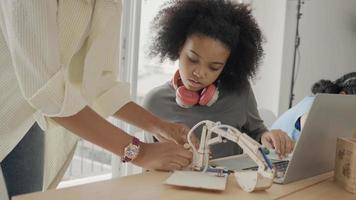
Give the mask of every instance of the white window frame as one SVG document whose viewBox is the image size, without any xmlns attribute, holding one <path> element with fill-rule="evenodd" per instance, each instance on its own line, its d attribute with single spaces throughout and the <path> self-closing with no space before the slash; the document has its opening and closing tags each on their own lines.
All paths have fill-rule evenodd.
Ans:
<svg viewBox="0 0 356 200">
<path fill-rule="evenodd" d="M 135 101 L 137 97 L 137 86 L 138 72 L 139 50 L 140 27 L 141 19 L 141 14 L 142 0 L 123 0 L 122 3 L 123 3 L 121 28 L 120 49 L 120 59 L 119 63 L 120 67 L 119 76 L 120 80 L 124 81 L 129 82 L 131 86 L 130 88 L 131 98 Z M 119 157 L 113 154 L 112 161 L 112 177 L 117 177 L 129 175 L 134 172 L 134 166 L 130 163 L 122 164 Z M 129 133 L 133 133 L 131 127 L 125 123 L 114 120 L 112 121 L 120 127 L 125 131 Z"/>
</svg>

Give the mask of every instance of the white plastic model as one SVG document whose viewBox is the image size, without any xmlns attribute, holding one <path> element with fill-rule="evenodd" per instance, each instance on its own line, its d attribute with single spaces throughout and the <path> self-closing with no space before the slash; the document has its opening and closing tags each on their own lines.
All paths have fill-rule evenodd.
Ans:
<svg viewBox="0 0 356 200">
<path fill-rule="evenodd" d="M 264 153 L 261 145 L 246 134 L 241 132 L 232 126 L 220 124 L 219 122 L 215 123 L 211 121 L 206 120 L 198 123 L 191 129 L 188 135 L 188 142 L 193 152 L 193 159 L 192 166 L 193 170 L 202 171 L 203 174 L 207 171 L 209 163 L 209 146 L 222 142 L 227 139 L 238 144 L 249 157 L 256 163 L 258 167 L 257 171 L 249 170 L 235 171 L 234 174 L 240 187 L 245 191 L 250 192 L 260 190 L 265 190 L 271 187 L 275 174 L 275 172 L 270 161 Z M 202 125 L 203 125 L 199 149 L 197 150 L 191 141 L 191 136 L 195 129 Z M 212 138 L 212 133 L 214 133 L 218 136 Z"/>
</svg>

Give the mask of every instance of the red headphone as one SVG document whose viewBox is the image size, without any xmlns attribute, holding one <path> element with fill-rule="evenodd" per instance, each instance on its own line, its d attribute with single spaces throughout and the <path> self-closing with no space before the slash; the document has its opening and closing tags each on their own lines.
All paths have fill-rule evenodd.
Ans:
<svg viewBox="0 0 356 200">
<path fill-rule="evenodd" d="M 185 108 L 189 108 L 197 104 L 202 105 L 210 106 L 217 101 L 219 93 L 219 92 L 217 88 L 214 84 L 209 85 L 208 87 L 204 88 L 200 94 L 197 92 L 189 90 L 185 88 L 180 77 L 180 76 L 178 69 L 175 73 L 173 78 L 171 82 L 172 85 L 176 91 L 176 101 L 178 105 Z"/>
</svg>

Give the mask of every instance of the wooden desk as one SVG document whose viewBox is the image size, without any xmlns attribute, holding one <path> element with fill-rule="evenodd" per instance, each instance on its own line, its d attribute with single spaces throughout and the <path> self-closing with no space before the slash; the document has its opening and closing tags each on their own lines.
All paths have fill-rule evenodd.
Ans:
<svg viewBox="0 0 356 200">
<path fill-rule="evenodd" d="M 333 180 L 333 178 L 332 178 L 327 179 L 327 180 L 315 185 L 309 187 L 305 189 L 289 195 L 286 197 L 282 199 L 287 200 L 298 200 L 302 199 L 305 200 L 326 199 L 350 200 L 355 200 L 356 198 L 356 194 L 353 194 L 346 191 L 341 187 L 336 185 Z"/>
<path fill-rule="evenodd" d="M 88 200 L 135 199 L 143 199 L 147 200 L 154 199 L 186 200 L 191 199 L 218 200 L 222 199 L 226 200 L 247 199 L 261 200 L 272 199 L 286 199 L 290 200 L 303 198 L 303 200 L 310 199 L 356 199 L 356 195 L 347 192 L 335 185 L 331 180 L 332 173 L 324 174 L 300 181 L 285 185 L 274 184 L 269 190 L 251 193 L 244 192 L 239 187 L 233 175 L 229 176 L 226 190 L 222 192 L 214 192 L 202 190 L 191 189 L 169 186 L 162 183 L 170 174 L 165 172 L 148 172 L 142 174 L 120 178 L 68 188 L 57 190 L 49 190 L 45 192 L 39 192 L 15 197 L 14 200 L 42 200 L 46 199 L 57 200 Z"/>
</svg>

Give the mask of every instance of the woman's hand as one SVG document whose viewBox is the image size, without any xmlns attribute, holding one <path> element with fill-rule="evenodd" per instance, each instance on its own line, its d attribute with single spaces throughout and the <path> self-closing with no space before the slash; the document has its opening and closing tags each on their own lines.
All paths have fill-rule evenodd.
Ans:
<svg viewBox="0 0 356 200">
<path fill-rule="evenodd" d="M 182 124 L 173 123 L 162 119 L 154 115 L 135 103 L 133 102 L 129 102 L 113 115 L 116 117 L 126 122 L 142 129 L 153 134 L 160 142 L 167 141 L 171 141 L 175 143 L 184 145 L 187 141 L 187 135 L 190 129 L 186 126 Z M 193 135 L 191 139 L 193 144 L 197 145 L 198 143 L 196 138 L 193 133 Z"/>
<path fill-rule="evenodd" d="M 268 132 L 266 132 L 264 133 L 261 138 L 261 143 L 269 149 L 275 149 L 276 153 L 281 157 L 285 157 L 287 154 L 291 153 L 294 147 L 294 143 L 288 135 L 284 131 L 280 130 L 272 130 Z"/>
<path fill-rule="evenodd" d="M 187 136 L 190 130 L 190 128 L 183 124 L 175 123 L 167 121 L 162 121 L 160 127 L 160 129 L 156 131 L 155 136 L 160 142 L 164 142 L 169 141 L 174 142 L 174 143 L 183 145 L 188 142 L 187 140 Z M 195 147 L 198 147 L 199 145 L 198 139 L 196 137 L 194 133 L 191 136 L 191 141 Z"/>
<path fill-rule="evenodd" d="M 186 149 L 181 145 L 176 144 L 172 142 L 161 142 L 159 143 L 142 143 L 140 149 L 138 156 L 132 161 L 133 164 L 138 165 L 146 169 L 151 169 L 167 171 L 179 170 L 185 168 L 191 163 L 192 159 L 192 152 Z"/>
</svg>

